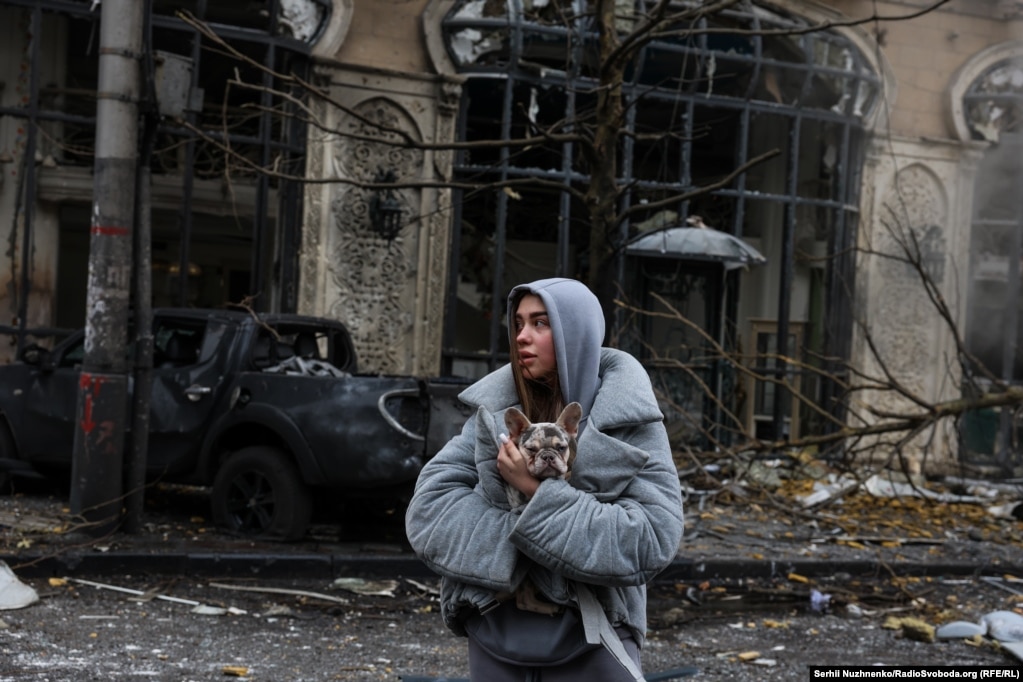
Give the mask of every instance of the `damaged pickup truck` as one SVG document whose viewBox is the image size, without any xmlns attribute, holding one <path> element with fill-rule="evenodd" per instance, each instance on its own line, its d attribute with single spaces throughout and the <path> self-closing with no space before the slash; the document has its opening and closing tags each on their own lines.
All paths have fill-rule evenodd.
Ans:
<svg viewBox="0 0 1023 682">
<path fill-rule="evenodd" d="M 259 315 L 233 310 L 161 309 L 154 311 L 154 353 L 147 480 L 211 486 L 212 517 L 217 525 L 239 533 L 296 540 L 306 533 L 317 493 L 351 496 L 399 496 L 410 491 L 423 463 L 460 429 L 468 415 L 456 397 L 468 380 L 358 374 L 356 353 L 348 330 L 338 321 L 295 315 Z M 0 367 L 0 470 L 4 477 L 20 474 L 68 476 L 74 441 L 78 376 L 84 355 L 84 331 L 79 331 L 50 350 L 30 346 L 19 361 Z"/>
</svg>

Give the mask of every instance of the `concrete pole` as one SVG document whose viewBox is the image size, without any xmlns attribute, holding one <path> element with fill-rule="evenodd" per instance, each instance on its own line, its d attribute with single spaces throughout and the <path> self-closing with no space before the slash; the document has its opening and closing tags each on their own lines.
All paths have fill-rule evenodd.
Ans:
<svg viewBox="0 0 1023 682">
<path fill-rule="evenodd" d="M 88 532 L 99 536 L 117 528 L 123 504 L 123 466 L 125 433 L 128 411 L 128 360 L 126 356 L 132 261 L 132 238 L 136 183 L 140 81 L 140 64 L 143 29 L 143 3 L 136 0 L 103 0 L 101 10 L 94 183 L 94 198 L 91 223 L 84 358 L 78 392 L 77 426 L 74 443 L 70 500 L 72 513 L 82 516 L 89 522 Z"/>
</svg>

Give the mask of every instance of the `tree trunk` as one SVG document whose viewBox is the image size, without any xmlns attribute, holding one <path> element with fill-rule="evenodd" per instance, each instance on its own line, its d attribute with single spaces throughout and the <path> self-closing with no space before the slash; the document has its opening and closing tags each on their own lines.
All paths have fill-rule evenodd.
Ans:
<svg viewBox="0 0 1023 682">
<path fill-rule="evenodd" d="M 610 282 L 608 270 L 613 252 L 612 241 L 617 222 L 619 132 L 623 114 L 622 85 L 624 74 L 624 61 L 611 57 L 620 44 L 620 37 L 615 28 L 616 0 L 598 0 L 596 8 L 600 28 L 599 41 L 601 70 L 595 117 L 589 186 L 586 193 L 586 204 L 591 225 L 589 246 L 588 283 L 601 300 L 606 312 L 613 292 L 601 284 Z"/>
</svg>

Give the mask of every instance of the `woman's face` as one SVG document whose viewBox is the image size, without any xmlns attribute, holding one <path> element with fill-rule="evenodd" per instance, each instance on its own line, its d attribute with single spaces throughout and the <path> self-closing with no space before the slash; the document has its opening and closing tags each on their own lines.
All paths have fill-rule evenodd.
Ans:
<svg viewBox="0 0 1023 682">
<path fill-rule="evenodd" d="M 556 362 L 552 332 L 547 311 L 540 297 L 534 294 L 526 294 L 519 302 L 515 315 L 516 342 L 518 353 L 518 362 L 524 376 L 533 380 L 544 380 L 552 377 L 556 369 Z"/>
</svg>

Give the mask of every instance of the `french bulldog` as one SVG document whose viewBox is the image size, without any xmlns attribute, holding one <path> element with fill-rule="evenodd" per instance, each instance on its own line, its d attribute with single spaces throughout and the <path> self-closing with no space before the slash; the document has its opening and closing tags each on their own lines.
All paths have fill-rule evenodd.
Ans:
<svg viewBox="0 0 1023 682">
<path fill-rule="evenodd" d="M 564 408 L 556 422 L 545 422 L 531 423 L 523 413 L 514 407 L 507 410 L 505 416 L 509 439 L 515 443 L 526 459 L 529 472 L 536 479 L 558 478 L 568 480 L 576 454 L 576 440 L 582 409 L 578 402 L 573 402 Z M 509 505 L 514 510 L 524 505 L 527 501 L 525 495 L 510 485 L 505 485 Z"/>
<path fill-rule="evenodd" d="M 505 422 L 508 429 L 508 438 L 515 442 L 527 461 L 527 467 L 531 475 L 538 479 L 559 478 L 567 480 L 571 474 L 571 470 L 576 454 L 576 440 L 582 409 L 580 403 L 574 402 L 564 408 L 556 422 L 543 422 L 531 423 L 523 413 L 514 407 L 505 412 Z M 516 606 L 522 610 L 551 615 L 561 612 L 563 607 L 541 598 L 532 582 L 527 578 L 520 585 L 515 593 Z M 505 486 L 508 502 L 513 512 L 519 509 L 527 503 L 525 495 L 506 482 Z"/>
</svg>

